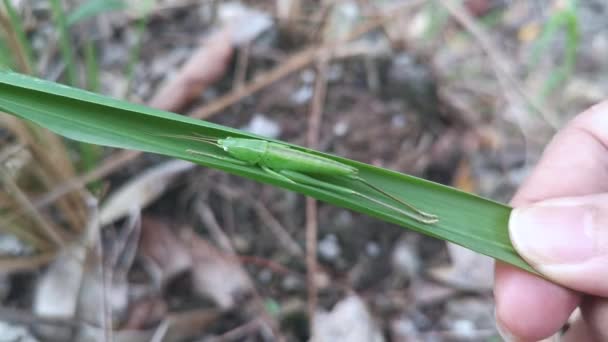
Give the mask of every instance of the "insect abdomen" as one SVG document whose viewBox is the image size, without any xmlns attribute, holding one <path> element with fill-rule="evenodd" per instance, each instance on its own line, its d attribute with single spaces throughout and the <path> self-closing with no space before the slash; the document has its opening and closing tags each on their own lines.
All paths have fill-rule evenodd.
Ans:
<svg viewBox="0 0 608 342">
<path fill-rule="evenodd" d="M 330 159 L 298 151 L 279 144 L 271 143 L 262 159 L 259 163 L 276 170 L 289 170 L 303 172 L 301 173 L 332 175 L 338 176 L 345 175 L 353 175 L 357 173 L 357 169 L 348 165 L 340 163 Z"/>
</svg>

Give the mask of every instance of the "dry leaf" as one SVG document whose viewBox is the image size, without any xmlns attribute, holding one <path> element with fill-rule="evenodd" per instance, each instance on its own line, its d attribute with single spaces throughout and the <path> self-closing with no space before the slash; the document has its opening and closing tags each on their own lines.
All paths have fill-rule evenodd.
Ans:
<svg viewBox="0 0 608 342">
<path fill-rule="evenodd" d="M 42 275 L 39 280 L 34 295 L 33 311 L 36 315 L 70 319 L 74 317 L 78 304 L 78 300 L 83 278 L 84 264 L 86 249 L 81 246 L 75 246 L 71 247 L 67 247 L 54 261 Z M 43 326 L 38 329 L 38 333 L 49 338 L 55 338 L 67 340 L 71 332 L 69 328 L 56 326 Z"/>
<path fill-rule="evenodd" d="M 230 38 L 232 34 L 230 29 L 225 29 L 214 34 L 195 51 L 190 58 L 173 77 L 165 82 L 165 83 L 149 102 L 149 106 L 168 111 L 178 112 L 200 96 L 207 88 L 223 76 L 230 61 L 233 51 L 232 43 Z"/>
<path fill-rule="evenodd" d="M 211 299 L 222 309 L 231 309 L 241 299 L 252 291 L 252 285 L 249 278 L 235 258 L 226 254 L 221 252 L 205 240 L 201 239 L 192 232 L 189 232 L 184 239 L 189 247 L 193 262 L 193 287 L 195 292 Z"/>
<path fill-rule="evenodd" d="M 180 160 L 173 160 L 153 167 L 140 174 L 109 196 L 102 206 L 99 215 L 100 219 L 99 222 L 102 227 L 133 213 L 138 213 L 144 208 L 159 197 L 171 185 L 174 178 L 180 174 L 193 168 L 195 164 Z"/>
<path fill-rule="evenodd" d="M 155 282 L 161 288 L 176 275 L 192 267 L 192 260 L 189 249 L 174 233 L 165 223 L 157 219 L 149 217 L 144 217 L 142 221 L 142 232 L 140 242 L 140 252 L 146 264 L 146 268 L 150 271 Z"/>
</svg>

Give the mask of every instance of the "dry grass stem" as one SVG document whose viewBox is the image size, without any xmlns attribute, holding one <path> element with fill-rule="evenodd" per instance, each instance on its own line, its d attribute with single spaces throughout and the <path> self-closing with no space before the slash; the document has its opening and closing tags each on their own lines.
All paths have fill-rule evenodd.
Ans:
<svg viewBox="0 0 608 342">
<path fill-rule="evenodd" d="M 318 230 L 317 203 L 315 199 L 308 197 L 306 199 L 306 254 L 307 276 L 309 329 L 314 332 L 314 322 L 317 303 L 317 287 L 316 283 L 317 267 L 317 250 Z M 326 74 L 328 59 L 322 56 L 318 63 L 313 97 L 309 117 L 307 136 L 307 142 L 309 147 L 313 149 L 317 147 L 319 139 L 320 129 L 327 88 Z"/>
</svg>

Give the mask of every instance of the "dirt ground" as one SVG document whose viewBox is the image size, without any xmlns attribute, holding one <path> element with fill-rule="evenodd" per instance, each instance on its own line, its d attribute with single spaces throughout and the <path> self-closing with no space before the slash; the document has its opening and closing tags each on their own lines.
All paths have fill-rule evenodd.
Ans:
<svg viewBox="0 0 608 342">
<path fill-rule="evenodd" d="M 550 91 L 547 79 L 566 64 L 565 57 L 572 44 L 563 27 L 552 33 L 543 51 L 537 47 L 549 22 L 567 6 L 568 1 L 532 1 L 470 0 L 455 9 L 430 1 L 213 1 L 157 0 L 144 13 L 136 0 L 125 9 L 101 14 L 71 29 L 76 47 L 94 38 L 100 69 L 100 92 L 260 134 L 421 177 L 506 203 L 531 168 L 551 135 L 573 115 L 604 97 L 608 84 L 601 74 L 607 66 L 608 34 L 601 16 L 608 8 L 604 1 L 587 1 L 577 6 L 576 62 Z M 103 227 L 96 254 L 82 265 L 72 255 L 92 253 L 72 246 L 38 268 L 7 273 L 2 279 L 3 312 L 0 316 L 0 334 L 27 341 L 306 341 L 499 341 L 494 322 L 492 291 L 492 260 L 460 248 L 347 210 L 320 203 L 315 206 L 299 195 L 208 169 L 180 165 L 149 178 L 148 172 L 173 162 L 159 156 L 145 155 L 119 164 L 96 178 L 102 215 L 115 194 L 125 189 L 129 203 L 141 200 L 140 211 L 118 214 Z M 29 15 L 28 30 L 39 58 L 40 76 L 61 82 L 64 70 L 46 1 L 26 1 L 20 8 Z M 141 44 L 130 80 L 125 69 L 137 44 Z M 96 168 L 100 169 L 121 151 L 105 150 Z"/>
</svg>

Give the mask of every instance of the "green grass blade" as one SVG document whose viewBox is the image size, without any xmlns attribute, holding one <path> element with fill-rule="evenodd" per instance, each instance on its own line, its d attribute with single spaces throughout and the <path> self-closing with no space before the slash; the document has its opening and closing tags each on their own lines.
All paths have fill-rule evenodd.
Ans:
<svg viewBox="0 0 608 342">
<path fill-rule="evenodd" d="M 95 43 L 93 40 L 89 40 L 84 43 L 84 52 L 86 69 L 87 81 L 87 89 L 94 92 L 98 92 L 100 87 L 99 76 L 99 64 L 97 60 L 97 51 L 95 47 Z"/>
<path fill-rule="evenodd" d="M 89 143 L 120 148 L 139 150 L 179 158 L 300 193 L 432 236 L 458 244 L 532 272 L 531 267 L 517 255 L 509 241 L 507 225 L 510 207 L 444 186 L 407 175 L 288 144 L 295 149 L 327 157 L 360 169 L 360 176 L 366 180 L 425 211 L 438 215 L 440 219 L 438 224 L 427 225 L 397 214 L 391 210 L 362 200 L 358 197 L 326 191 L 313 187 L 291 183 L 270 176 L 257 167 L 236 165 L 212 158 L 189 154 L 186 149 L 196 149 L 214 155 L 225 156 L 224 152 L 209 145 L 149 133 L 173 135 L 196 133 L 214 137 L 225 137 L 229 136 L 262 138 L 234 129 L 106 97 L 10 72 L 0 72 L 0 110 L 31 121 L 69 138 Z M 387 201 L 384 197 L 357 182 L 330 177 L 332 183 L 352 188 L 380 201 Z"/>
<path fill-rule="evenodd" d="M 65 13 L 60 0 L 51 0 L 50 2 L 56 26 L 59 31 L 59 38 L 62 57 L 67 69 L 67 79 L 69 85 L 76 86 L 77 84 L 77 73 L 71 41 Z"/>
<path fill-rule="evenodd" d="M 31 74 L 33 70 L 33 58 L 32 49 L 23 29 L 21 18 L 12 4 L 10 0 L 3 0 L 4 5 L 10 21 L 10 23 L 16 36 L 18 43 L 18 47 L 19 51 L 15 52 L 18 54 L 20 63 L 22 64 L 21 67 L 24 72 Z"/>
<path fill-rule="evenodd" d="M 563 9 L 553 14 L 544 27 L 541 36 L 535 46 L 531 56 L 530 69 L 534 69 L 540 62 L 542 56 L 549 48 L 549 43 L 554 40 L 559 30 L 562 29 L 565 35 L 565 48 L 563 60 L 561 64 L 547 79 L 544 83 L 540 97 L 542 102 L 554 91 L 566 82 L 572 73 L 577 59 L 577 52 L 580 41 L 580 34 L 579 30 L 578 17 L 575 0 L 571 0 L 566 3 Z"/>
<path fill-rule="evenodd" d="M 135 67 L 139 59 L 144 40 L 144 36 L 148 20 L 148 16 L 152 7 L 152 2 L 148 0 L 147 1 L 143 1 L 139 10 L 141 11 L 141 16 L 137 23 L 136 32 L 136 42 L 131 48 L 129 52 L 129 58 L 128 63 L 126 67 L 125 73 L 127 76 L 127 85 L 124 97 L 126 98 L 130 94 L 135 74 Z"/>
<path fill-rule="evenodd" d="M 67 26 L 69 27 L 90 18 L 105 12 L 120 10 L 124 9 L 127 7 L 123 0 L 89 0 L 81 5 L 69 14 L 66 19 Z"/>
</svg>

